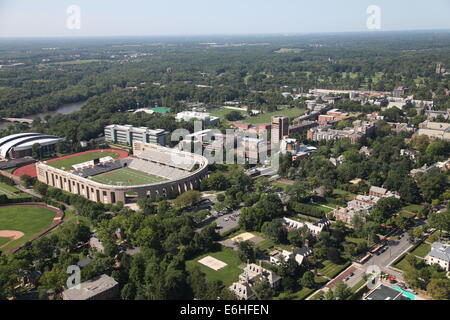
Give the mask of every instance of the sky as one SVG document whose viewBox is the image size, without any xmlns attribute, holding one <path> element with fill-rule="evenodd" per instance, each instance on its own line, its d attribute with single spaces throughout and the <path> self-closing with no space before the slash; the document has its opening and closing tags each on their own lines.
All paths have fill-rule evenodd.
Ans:
<svg viewBox="0 0 450 320">
<path fill-rule="evenodd" d="M 381 31 L 418 30 L 450 29 L 450 0 L 259 0 L 96 0 L 0 0 L 0 37 L 112 36 L 220 35 L 255 34 L 299 34 L 303 33 Z M 376 16 L 377 28 L 369 30 L 366 23 L 374 12 L 367 14 L 367 8 L 372 5 L 378 6 L 381 14 Z M 73 5 L 80 9 L 79 16 L 75 10 L 68 13 L 68 8 Z"/>
</svg>

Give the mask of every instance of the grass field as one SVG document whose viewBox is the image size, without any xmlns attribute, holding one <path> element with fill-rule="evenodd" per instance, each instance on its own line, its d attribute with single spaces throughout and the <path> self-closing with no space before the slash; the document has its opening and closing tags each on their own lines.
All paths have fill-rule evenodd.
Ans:
<svg viewBox="0 0 450 320">
<path fill-rule="evenodd" d="M 23 232 L 25 236 L 15 241 L 11 242 L 2 249 L 2 250 L 15 248 L 23 244 L 29 240 L 35 235 L 50 226 L 55 216 L 54 212 L 45 208 L 28 206 L 11 206 L 9 207 L 0 207 L 0 230 L 10 230 Z"/>
<path fill-rule="evenodd" d="M 289 108 L 285 109 L 274 112 L 265 113 L 257 116 L 251 117 L 246 118 L 243 122 L 251 124 L 258 124 L 271 123 L 272 119 L 272 117 L 277 116 L 285 116 L 291 118 L 299 117 L 305 113 L 305 109 L 298 108 L 294 108 L 288 109 Z"/>
<path fill-rule="evenodd" d="M 244 271 L 238 267 L 242 264 L 236 252 L 229 248 L 221 247 L 219 251 L 208 253 L 186 262 L 186 268 L 188 271 L 193 269 L 193 268 L 197 267 L 205 274 L 208 281 L 214 281 L 218 280 L 222 281 L 224 285 L 229 286 L 235 282 L 239 280 L 239 275 Z M 197 262 L 207 256 L 213 257 L 227 264 L 227 266 L 222 269 L 215 271 Z"/>
<path fill-rule="evenodd" d="M 97 159 L 106 157 L 110 156 L 113 158 L 117 158 L 121 155 L 119 153 L 110 151 L 98 151 L 96 152 L 92 152 L 79 155 L 60 160 L 49 162 L 47 164 L 52 167 L 65 170 L 71 170 L 73 165 L 79 164 Z"/>
<path fill-rule="evenodd" d="M 118 170 L 103 174 L 92 177 L 91 180 L 99 183 L 117 186 L 124 186 L 147 185 L 165 181 L 169 181 L 161 177 L 156 176 L 152 175 L 139 171 L 129 168 L 123 168 Z"/>
<path fill-rule="evenodd" d="M 410 267 L 409 263 L 406 261 L 406 257 L 411 254 L 406 254 L 401 260 L 392 266 L 398 269 L 403 271 L 407 271 Z M 416 257 L 416 261 L 419 262 L 419 259 L 417 258 Z"/>
<path fill-rule="evenodd" d="M 0 247 L 1 247 L 10 241 L 10 239 L 8 238 L 0 238 Z"/>
<path fill-rule="evenodd" d="M 19 190 L 12 186 L 2 183 L 0 183 L 0 195 L 3 194 L 7 196 L 7 197 L 11 199 L 24 198 L 30 197 L 30 196 L 26 194 L 19 191 Z"/>
<path fill-rule="evenodd" d="M 407 211 L 415 213 L 419 213 L 423 208 L 423 206 L 419 205 L 411 205 L 404 207 L 400 210 L 405 211 Z"/>
<path fill-rule="evenodd" d="M 303 300 L 305 299 L 315 291 L 315 289 L 306 288 L 302 288 L 301 290 L 296 292 L 292 294 L 282 293 L 277 297 L 274 298 L 274 300 Z"/>
<path fill-rule="evenodd" d="M 238 111 L 239 112 L 245 117 L 247 113 L 245 111 L 233 110 L 224 108 L 220 108 L 220 109 L 213 110 L 209 113 L 213 116 L 219 117 L 220 118 L 222 122 L 227 121 L 225 117 L 228 114 L 234 111 Z"/>
<path fill-rule="evenodd" d="M 327 260 L 322 263 L 325 266 L 317 271 L 321 273 L 330 278 L 334 278 L 336 276 L 344 270 L 350 265 L 350 262 L 347 262 L 341 265 L 335 264 L 330 261 Z"/>
<path fill-rule="evenodd" d="M 417 256 L 423 258 L 429 253 L 431 249 L 431 245 L 430 245 L 426 243 L 423 243 L 416 248 L 416 249 L 411 252 L 412 254 Z"/>
</svg>

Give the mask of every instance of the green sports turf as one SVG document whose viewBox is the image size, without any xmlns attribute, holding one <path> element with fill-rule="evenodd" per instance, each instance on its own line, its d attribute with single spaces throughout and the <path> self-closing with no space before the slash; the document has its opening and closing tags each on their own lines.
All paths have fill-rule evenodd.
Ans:
<svg viewBox="0 0 450 320">
<path fill-rule="evenodd" d="M 214 281 L 218 280 L 222 281 L 225 286 L 229 286 L 235 282 L 239 280 L 239 276 L 244 271 L 238 267 L 243 264 L 239 258 L 237 252 L 236 252 L 229 248 L 221 246 L 220 251 L 212 252 L 202 255 L 192 260 L 186 261 L 186 269 L 190 271 L 197 267 L 204 273 L 208 281 Z M 208 256 L 213 257 L 227 264 L 225 267 L 217 271 L 214 270 L 198 262 L 200 260 Z"/>
<path fill-rule="evenodd" d="M 55 216 L 55 212 L 44 208 L 31 206 L 10 206 L 8 207 L 0 207 L 0 230 L 6 230 L 19 231 L 23 232 L 25 236 L 15 241 L 11 242 L 1 250 L 11 249 L 19 246 L 29 240 L 35 235 L 44 230 L 50 226 Z"/>
<path fill-rule="evenodd" d="M 145 185 L 152 184 L 165 181 L 169 181 L 167 179 L 149 174 L 129 168 L 121 169 L 95 176 L 91 178 L 91 180 L 99 183 L 116 186 L 126 186 Z"/>
<path fill-rule="evenodd" d="M 113 158 L 117 158 L 121 155 L 117 152 L 105 151 L 99 151 L 95 152 L 87 153 L 72 157 L 65 159 L 46 163 L 50 166 L 55 168 L 67 170 L 71 170 L 73 165 L 79 164 L 97 159 L 106 157 L 110 156 Z"/>
</svg>

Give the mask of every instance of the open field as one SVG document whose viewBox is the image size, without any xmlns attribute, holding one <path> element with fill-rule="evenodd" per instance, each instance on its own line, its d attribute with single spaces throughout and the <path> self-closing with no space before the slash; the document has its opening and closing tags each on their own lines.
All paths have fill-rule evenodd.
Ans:
<svg viewBox="0 0 450 320">
<path fill-rule="evenodd" d="M 77 65 L 91 63 L 101 62 L 103 60 L 91 59 L 87 59 L 83 60 L 78 60 L 59 62 L 54 62 L 48 64 L 55 65 Z"/>
<path fill-rule="evenodd" d="M 145 185 L 152 184 L 165 181 L 169 181 L 167 179 L 139 171 L 129 168 L 124 168 L 99 175 L 92 177 L 91 180 L 99 183 L 111 185 L 116 186 L 126 186 Z"/>
<path fill-rule="evenodd" d="M 50 226 L 55 216 L 55 212 L 44 208 L 31 206 L 9 206 L 7 207 L 0 207 L 0 230 L 13 230 L 23 232 L 24 236 L 17 240 L 8 243 L 2 250 L 11 249 L 19 246 L 31 239 L 35 235 L 44 230 Z"/>
<path fill-rule="evenodd" d="M 416 248 L 416 249 L 411 252 L 412 254 L 417 256 L 423 258 L 431 251 L 431 245 L 430 245 L 426 243 L 423 243 Z"/>
<path fill-rule="evenodd" d="M 20 192 L 19 190 L 12 186 L 2 183 L 0 183 L 0 195 L 4 194 L 5 195 L 10 199 L 24 198 L 28 198 L 31 197 L 27 194 Z"/>
<path fill-rule="evenodd" d="M 350 262 L 347 262 L 341 265 L 335 264 L 328 260 L 327 260 L 322 263 L 325 266 L 317 271 L 319 272 L 330 278 L 334 278 L 335 277 L 344 270 L 350 265 Z"/>
<path fill-rule="evenodd" d="M 251 124 L 258 124 L 271 123 L 272 119 L 272 117 L 277 116 L 285 116 L 291 118 L 299 117 L 305 113 L 305 109 L 297 108 L 292 108 L 290 109 L 285 109 L 274 112 L 270 112 L 262 114 L 257 116 L 251 117 L 246 118 L 243 122 Z"/>
<path fill-rule="evenodd" d="M 315 291 L 315 289 L 306 288 L 302 288 L 301 290 L 296 292 L 292 294 L 285 293 L 281 293 L 279 296 L 274 298 L 274 300 L 303 300 L 305 299 Z"/>
<path fill-rule="evenodd" d="M 221 246 L 220 251 L 212 252 L 208 253 L 189 261 L 186 261 L 186 268 L 188 271 L 193 269 L 193 268 L 197 267 L 205 274 L 208 281 L 214 281 L 218 280 L 222 281 L 224 285 L 229 286 L 238 280 L 239 276 L 243 271 L 239 267 L 242 263 L 238 257 L 236 252 L 231 249 Z M 203 265 L 197 261 L 199 261 L 208 256 L 210 256 L 227 264 L 225 267 L 217 271 L 215 271 L 208 267 Z"/>
<path fill-rule="evenodd" d="M 84 153 L 72 156 L 68 156 L 61 159 L 54 160 L 49 160 L 47 164 L 52 167 L 67 170 L 71 170 L 73 165 L 79 164 L 85 162 L 91 161 L 93 160 L 110 156 L 113 158 L 120 158 L 120 152 L 110 151 L 95 151 L 93 152 Z"/>
<path fill-rule="evenodd" d="M 411 205 L 404 207 L 400 210 L 404 211 L 416 213 L 416 214 L 420 212 L 423 208 L 423 206 L 419 205 Z"/>
<path fill-rule="evenodd" d="M 410 267 L 407 261 L 406 262 L 406 257 L 411 254 L 407 254 L 399 261 L 395 264 L 394 263 L 393 267 L 403 271 L 407 271 Z M 416 257 L 416 261 L 419 262 L 419 259 L 417 258 Z"/>
<path fill-rule="evenodd" d="M 222 122 L 227 121 L 225 117 L 228 114 L 234 111 L 238 111 L 239 112 L 245 117 L 247 113 L 245 111 L 233 110 L 229 109 L 221 108 L 219 109 L 218 109 L 210 111 L 210 114 L 213 116 L 219 117 L 220 118 Z"/>
</svg>

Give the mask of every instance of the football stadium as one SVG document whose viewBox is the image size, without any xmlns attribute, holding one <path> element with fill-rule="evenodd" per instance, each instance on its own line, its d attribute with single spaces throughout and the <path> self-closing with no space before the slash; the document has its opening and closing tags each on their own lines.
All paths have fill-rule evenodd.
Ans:
<svg viewBox="0 0 450 320">
<path fill-rule="evenodd" d="M 120 201 L 126 204 L 135 202 L 138 198 L 150 198 L 155 199 L 159 196 L 166 197 L 172 194 L 179 194 L 194 189 L 208 173 L 208 160 L 203 156 L 143 142 L 134 142 L 133 147 L 133 156 L 115 158 L 110 154 L 100 151 L 93 152 L 88 156 L 82 155 L 75 157 L 68 157 L 62 161 L 52 161 L 36 163 L 37 177 L 39 181 L 61 190 L 82 196 L 92 201 L 114 204 Z M 87 160 L 82 162 L 76 160 Z"/>
</svg>

